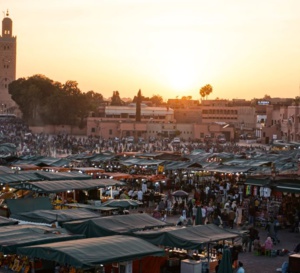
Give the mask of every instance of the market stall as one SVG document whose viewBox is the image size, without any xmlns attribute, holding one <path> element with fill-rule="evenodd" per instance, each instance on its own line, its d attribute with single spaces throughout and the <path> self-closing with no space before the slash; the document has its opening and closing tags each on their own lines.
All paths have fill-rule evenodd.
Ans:
<svg viewBox="0 0 300 273">
<path fill-rule="evenodd" d="M 147 214 L 141 213 L 136 214 L 122 215 L 110 216 L 80 221 L 70 222 L 65 222 L 62 226 L 70 232 L 76 234 L 83 234 L 87 237 L 99 237 L 124 234 L 133 234 L 133 232 L 140 230 L 151 229 L 169 226 L 174 225 L 154 218 Z"/>
<path fill-rule="evenodd" d="M 72 272 L 89 269 L 95 270 L 100 265 L 104 266 L 114 263 L 119 263 L 118 266 L 128 266 L 132 267 L 132 261 L 138 259 L 149 256 L 165 256 L 165 250 L 153 245 L 141 239 L 130 236 L 116 235 L 99 238 L 92 238 L 47 244 L 32 246 L 18 248 L 18 254 L 32 258 L 53 261 L 52 268 L 54 273 L 55 262 L 61 265 L 67 265 L 72 268 Z M 149 267 L 147 272 L 154 269 Z"/>
</svg>

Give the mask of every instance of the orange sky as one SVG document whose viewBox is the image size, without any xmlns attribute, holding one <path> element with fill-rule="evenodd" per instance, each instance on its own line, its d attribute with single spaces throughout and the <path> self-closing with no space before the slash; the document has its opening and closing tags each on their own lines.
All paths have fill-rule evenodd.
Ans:
<svg viewBox="0 0 300 273">
<path fill-rule="evenodd" d="M 60 0 L 43 1 L 39 0 L 1 0 L 1 7 L 3 12 L 8 9 L 13 23 L 13 34 L 17 36 L 17 77 L 27 77 L 37 74 L 42 74 L 53 80 L 63 83 L 69 80 L 77 81 L 80 89 L 84 92 L 91 90 L 101 93 L 106 98 L 110 97 L 114 90 L 118 90 L 122 97 L 133 97 L 141 88 L 143 96 L 161 95 L 165 99 L 192 95 L 193 99 L 200 99 L 199 88 L 210 83 L 214 89 L 209 98 L 243 98 L 247 99 L 260 98 L 267 94 L 273 97 L 294 97 L 300 95 L 300 0 L 294 0 L 225 0 L 212 0 L 208 1 L 196 0 Z"/>
</svg>

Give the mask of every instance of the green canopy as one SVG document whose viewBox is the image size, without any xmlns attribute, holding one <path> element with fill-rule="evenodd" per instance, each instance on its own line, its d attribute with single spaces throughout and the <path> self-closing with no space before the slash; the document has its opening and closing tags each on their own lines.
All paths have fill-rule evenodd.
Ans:
<svg viewBox="0 0 300 273">
<path fill-rule="evenodd" d="M 161 256 L 165 255 L 164 250 L 153 245 L 141 239 L 129 236 L 116 235 L 114 236 L 110 236 L 99 238 L 93 238 L 67 241 L 63 242 L 18 248 L 18 254 L 57 262 L 61 264 L 67 264 L 76 268 L 92 268 L 101 264 L 107 264 L 115 262 L 129 261 L 141 258 L 147 256 Z"/>
<path fill-rule="evenodd" d="M 28 172 L 24 172 L 19 174 L 17 173 L 12 173 L 0 174 L 0 183 L 3 184 L 18 183 L 26 181 L 39 181 L 42 179 L 35 173 Z"/>
<path fill-rule="evenodd" d="M 188 227 L 172 228 L 164 228 L 156 230 L 144 231 L 140 231 L 134 232 L 134 235 L 138 237 L 156 245 L 162 245 L 170 247 L 174 247 L 186 249 L 197 249 L 201 247 L 203 243 L 208 243 L 215 242 L 220 240 L 233 239 L 242 235 L 238 233 L 223 229 L 213 224 L 209 224 L 207 225 L 201 225 Z"/>
<path fill-rule="evenodd" d="M 22 221 L 31 222 L 37 223 L 50 224 L 57 222 L 60 225 L 65 222 L 76 220 L 79 220 L 95 218 L 99 217 L 100 215 L 89 210 L 81 208 L 77 208 L 79 209 L 73 209 L 51 210 L 37 210 L 26 212 L 22 212 L 13 214 L 9 217 Z"/>
<path fill-rule="evenodd" d="M 131 234 L 135 231 L 154 228 L 157 227 L 164 227 L 168 226 L 173 225 L 162 221 L 155 218 L 147 214 L 143 213 L 137 213 L 135 214 L 123 215 L 119 215 L 103 217 L 80 221 L 67 222 L 63 224 L 63 227 L 72 233 L 77 234 L 84 234 L 87 238 L 94 237 L 98 237 L 114 235 L 127 234 Z"/>
<path fill-rule="evenodd" d="M 1 227 L 0 232 L 0 252 L 8 254 L 16 253 L 18 247 L 25 246 L 47 243 L 70 240 L 79 239 L 84 238 L 84 235 L 71 235 L 64 233 L 62 229 L 56 229 L 48 227 L 43 227 L 32 225 L 16 225 L 14 226 L 7 226 Z"/>
<path fill-rule="evenodd" d="M 111 179 L 90 179 L 86 180 L 69 180 L 49 181 L 29 182 L 21 183 L 14 187 L 18 189 L 23 189 L 30 190 L 41 193 L 51 193 L 64 192 L 70 190 L 88 190 L 100 188 L 105 188 L 111 186 L 121 186 L 126 185 L 125 183 L 117 180 Z"/>
<path fill-rule="evenodd" d="M 49 198 L 50 197 L 38 197 L 36 198 L 28 198 L 10 199 L 6 199 L 5 201 L 9 210 L 11 214 L 11 215 L 20 213 L 25 212 L 37 210 L 52 210 L 53 207 Z"/>
</svg>

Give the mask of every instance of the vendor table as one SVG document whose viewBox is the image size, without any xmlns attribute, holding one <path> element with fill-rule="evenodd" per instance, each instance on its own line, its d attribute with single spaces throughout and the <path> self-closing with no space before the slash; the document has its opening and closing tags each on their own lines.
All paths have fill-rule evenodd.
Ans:
<svg viewBox="0 0 300 273">
<path fill-rule="evenodd" d="M 289 256 L 289 272 L 292 273 L 300 273 L 300 254 L 293 254 Z"/>
</svg>

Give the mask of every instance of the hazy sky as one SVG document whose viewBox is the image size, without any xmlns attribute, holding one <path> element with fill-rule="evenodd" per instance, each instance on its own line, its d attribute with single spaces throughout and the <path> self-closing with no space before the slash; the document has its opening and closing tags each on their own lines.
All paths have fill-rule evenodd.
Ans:
<svg viewBox="0 0 300 273">
<path fill-rule="evenodd" d="M 199 89 L 206 84 L 212 84 L 213 92 L 209 98 L 243 98 L 250 99 L 263 97 L 266 93 L 272 97 L 294 97 L 300 95 L 300 0 L 180 0 L 47 0 L 1 0 L 2 20 L 5 10 L 9 9 L 9 16 L 13 21 L 13 35 L 17 36 L 17 78 L 42 74 L 51 79 L 63 83 L 69 80 L 77 81 L 80 89 L 84 92 L 92 90 L 100 93 L 107 98 L 117 89 L 122 97 L 133 97 L 141 88 L 143 96 L 161 95 L 165 99 L 192 95 L 193 99 L 200 99 Z"/>
</svg>

